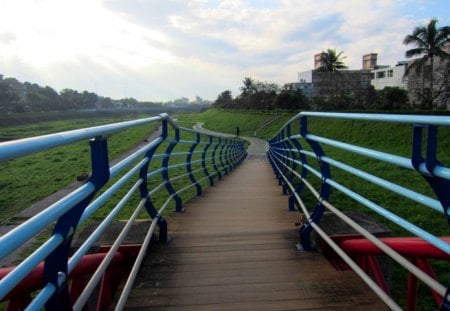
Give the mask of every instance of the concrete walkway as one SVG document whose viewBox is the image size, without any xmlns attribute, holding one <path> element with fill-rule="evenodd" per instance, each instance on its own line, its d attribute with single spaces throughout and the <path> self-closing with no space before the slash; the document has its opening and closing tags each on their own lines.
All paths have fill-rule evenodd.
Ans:
<svg viewBox="0 0 450 311">
<path fill-rule="evenodd" d="M 298 241 L 297 231 L 294 224 L 299 221 L 299 214 L 287 210 L 287 197 L 283 196 L 269 164 L 264 158 L 265 142 L 252 137 L 248 160 L 199 197 L 186 204 L 184 213 L 174 214 L 167 218 L 172 239 L 168 245 L 157 245 L 152 248 L 142 267 L 128 301 L 126 310 L 384 310 L 384 306 L 352 271 L 337 271 L 317 252 L 298 252 L 295 245 Z"/>
</svg>

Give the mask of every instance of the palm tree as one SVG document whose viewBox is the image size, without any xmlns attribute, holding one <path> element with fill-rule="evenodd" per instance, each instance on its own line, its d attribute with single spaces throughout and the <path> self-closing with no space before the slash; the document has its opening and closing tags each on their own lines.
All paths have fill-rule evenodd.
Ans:
<svg viewBox="0 0 450 311">
<path fill-rule="evenodd" d="M 327 50 L 321 53 L 321 66 L 317 69 L 320 71 L 332 72 L 347 69 L 348 67 L 344 64 L 343 60 L 346 57 L 342 55 L 344 51 L 342 51 L 338 53 L 337 54 L 336 49 L 327 49 Z"/>
<path fill-rule="evenodd" d="M 406 45 L 413 44 L 417 47 L 406 51 L 406 57 L 409 58 L 416 56 L 423 56 L 419 59 L 412 62 L 411 67 L 416 69 L 416 71 L 420 71 L 429 63 L 429 79 L 430 91 L 426 97 L 427 108 L 430 109 L 433 107 L 434 95 L 434 79 L 433 75 L 434 69 L 434 58 L 437 57 L 441 59 L 450 57 L 448 53 L 443 50 L 444 46 L 450 44 L 450 26 L 448 26 L 437 28 L 438 19 L 433 19 L 425 26 L 419 26 L 414 28 L 412 34 L 405 36 L 403 43 Z M 408 74 L 408 70 L 407 72 L 404 74 Z"/>
<path fill-rule="evenodd" d="M 343 51 L 337 53 L 336 49 L 328 49 L 321 53 L 321 66 L 316 70 L 323 72 L 327 72 L 326 76 L 328 77 L 328 92 L 327 90 L 328 95 L 331 100 L 330 102 L 333 108 L 336 108 L 336 99 L 338 91 L 336 86 L 334 82 L 335 82 L 335 78 L 336 74 L 339 74 L 339 71 L 344 70 L 348 68 L 344 63 L 345 56 L 343 56 Z"/>
<path fill-rule="evenodd" d="M 242 96 L 250 95 L 254 93 L 256 91 L 255 80 L 250 77 L 245 77 L 243 81 L 244 86 L 239 89 L 242 91 Z"/>
</svg>

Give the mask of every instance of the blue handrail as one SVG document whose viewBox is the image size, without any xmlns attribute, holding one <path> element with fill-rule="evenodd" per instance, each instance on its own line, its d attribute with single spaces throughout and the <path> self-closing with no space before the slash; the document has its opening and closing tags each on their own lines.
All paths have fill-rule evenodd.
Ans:
<svg viewBox="0 0 450 311">
<path fill-rule="evenodd" d="M 371 200 L 337 180 L 333 179 L 332 174 L 338 170 L 343 171 L 383 189 L 404 197 L 421 206 L 430 208 L 450 226 L 450 169 L 439 162 L 437 158 L 437 129 L 450 126 L 450 117 L 442 116 L 347 113 L 309 112 L 301 112 L 288 121 L 269 142 L 268 156 L 284 193 L 289 195 L 289 210 L 297 210 L 307 217 L 300 229 L 300 243 L 304 250 L 312 250 L 311 234 L 314 229 L 325 241 L 331 243 L 330 247 L 340 253 L 339 246 L 327 237 L 319 225 L 322 217 L 326 210 L 334 213 L 364 237 L 368 239 L 444 298 L 442 305 L 450 304 L 449 290 L 423 273 L 402 256 L 388 247 L 378 239 L 343 214 L 338 209 L 339 203 L 331 204 L 331 190 L 334 189 L 381 216 L 408 231 L 414 236 L 421 238 L 448 255 L 450 255 L 450 244 L 442 239 L 409 220 L 403 218 L 393 212 L 390 206 L 384 206 Z M 411 158 L 356 145 L 350 141 L 340 141 L 311 132 L 308 121 L 313 118 L 317 124 L 328 122 L 325 119 L 398 123 L 411 125 L 412 135 Z M 372 174 L 333 158 L 323 151 L 322 146 L 386 163 L 404 169 L 410 170 L 411 174 L 418 173 L 424 178 L 424 185 L 429 184 L 436 197 L 423 194 Z M 317 204 L 313 210 L 309 211 L 302 199 L 304 189 L 309 190 L 317 200 Z M 396 304 L 380 291 L 375 290 L 384 299 L 388 300 L 387 304 L 395 309 Z M 371 280 L 362 271 L 355 271 L 374 289 Z M 320 181 L 320 189 L 315 189 L 310 181 L 314 182 L 314 179 Z M 343 254 L 343 259 L 353 267 L 350 257 Z M 421 146 L 425 140 L 427 146 Z M 317 161 L 319 165 L 311 165 Z M 303 146 L 309 146 L 306 151 Z M 297 202 L 297 207 L 292 203 Z"/>
<path fill-rule="evenodd" d="M 242 162 L 246 155 L 243 142 L 240 138 L 225 139 L 178 126 L 166 113 L 153 117 L 75 130 L 0 143 L 0 161 L 6 161 L 35 153 L 85 140 L 90 140 L 92 173 L 88 180 L 80 187 L 9 232 L 0 237 L 0 259 L 4 258 L 45 229 L 53 229 L 51 236 L 20 264 L 0 280 L 0 302 L 5 297 L 44 260 L 44 284 L 34 300 L 29 304 L 28 309 L 37 310 L 45 306 L 49 310 L 62 310 L 70 304 L 67 284 L 68 276 L 87 253 L 93 244 L 108 227 L 125 205 L 129 203 L 133 194 L 139 191 L 141 198 L 140 202 L 127 226 L 127 231 L 142 209 L 146 209 L 153 222 L 145 239 L 146 248 L 157 224 L 160 229 L 159 238 L 164 242 L 167 238 L 167 224 L 163 216 L 164 211 L 173 200 L 177 202 L 177 211 L 181 211 L 183 203 L 181 194 L 194 186 L 197 190 L 197 195 L 201 195 L 201 188 L 207 180 L 212 181 Z M 107 142 L 109 135 L 131 128 L 159 122 L 162 129 L 162 134 L 113 166 L 109 167 Z M 100 208 L 112 200 L 118 191 L 125 188 L 130 181 L 135 182 L 120 199 L 94 231 L 78 249 L 73 256 L 69 258 L 70 247 L 74 234 L 79 226 L 88 219 Z M 74 305 L 74 309 L 82 309 L 96 285 L 97 279 L 91 281 Z M 158 206 L 153 202 L 155 195 L 166 188 L 166 200 L 162 206 Z M 94 277 L 100 277 L 106 268 L 114 252 L 110 251 Z M 156 179 L 159 175 L 162 180 L 158 185 L 149 190 L 148 181 Z M 116 251 L 127 232 L 123 231 L 114 244 Z M 224 150 L 220 154 L 208 151 L 209 147 Z M 106 185 L 114 176 L 118 178 L 112 185 Z M 223 167 L 216 169 L 217 162 L 226 163 Z M 204 146 L 203 150 L 196 149 L 199 145 Z M 181 150 L 173 152 L 179 145 Z"/>
</svg>

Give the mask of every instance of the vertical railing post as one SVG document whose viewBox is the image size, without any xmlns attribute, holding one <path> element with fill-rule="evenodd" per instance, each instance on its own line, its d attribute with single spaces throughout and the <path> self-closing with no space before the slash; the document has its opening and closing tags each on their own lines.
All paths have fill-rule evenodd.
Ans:
<svg viewBox="0 0 450 311">
<path fill-rule="evenodd" d="M 283 147 L 283 145 L 281 143 L 281 141 L 283 137 L 282 131 L 279 132 L 277 136 L 277 142 L 275 146 L 280 149 L 284 148 Z M 282 165 L 280 168 L 281 171 L 277 173 L 278 183 L 278 185 L 283 186 L 283 180 L 282 175 L 284 167 Z M 278 159 L 278 157 L 277 156 L 277 161 L 280 162 L 284 160 L 282 159 Z M 282 153 L 284 156 L 284 151 Z"/>
<path fill-rule="evenodd" d="M 222 141 L 222 139 L 220 136 L 219 139 L 218 143 L 220 146 L 219 156 L 219 160 L 221 168 L 222 171 L 223 169 L 223 175 L 226 175 L 227 173 L 226 167 L 223 160 L 223 152 L 225 145 Z"/>
<path fill-rule="evenodd" d="M 186 164 L 186 169 L 189 175 L 190 180 L 192 184 L 195 184 L 197 195 L 197 196 L 201 196 L 202 194 L 202 189 L 201 187 L 196 180 L 195 177 L 192 172 L 192 164 L 191 166 L 192 157 L 193 153 L 200 142 L 200 134 L 196 132 L 196 140 L 194 144 L 192 144 L 189 150 L 189 153 L 187 157 Z"/>
<path fill-rule="evenodd" d="M 141 198 L 146 198 L 145 207 L 147 211 L 152 219 L 157 219 L 157 223 L 159 227 L 159 239 L 162 243 L 167 242 L 168 237 L 167 224 L 166 220 L 159 214 L 151 201 L 149 196 L 148 185 L 148 170 L 154 154 L 163 141 L 167 138 L 167 121 L 163 120 L 161 125 L 162 129 L 162 133 L 161 136 L 162 140 L 148 151 L 145 156 L 148 160 L 147 164 L 142 167 L 140 171 L 140 177 L 143 181 L 140 186 L 140 192 Z"/>
<path fill-rule="evenodd" d="M 424 164 L 429 174 L 420 174 L 429 184 L 435 193 L 444 211 L 444 216 L 446 219 L 448 225 L 450 228 L 450 180 L 442 178 L 433 174 L 434 170 L 437 165 L 441 165 L 437 159 L 437 127 L 433 125 L 415 124 L 413 126 L 412 158 L 411 159 L 413 167 L 418 171 L 419 171 L 422 164 Z M 441 305 L 440 310 L 450 310 L 450 277 L 449 279 L 447 289 Z M 422 147 L 423 129 L 427 129 L 426 148 L 426 159 L 422 155 Z"/>
<path fill-rule="evenodd" d="M 235 155 L 235 138 L 231 138 L 229 144 L 228 158 L 230 163 L 231 169 L 232 170 L 234 170 L 237 165 L 237 163 Z"/>
<path fill-rule="evenodd" d="M 226 175 L 230 172 L 229 168 L 228 150 L 229 148 L 229 140 L 228 138 L 224 138 L 223 141 L 223 147 L 221 150 L 221 162 L 224 163 L 225 175 Z"/>
<path fill-rule="evenodd" d="M 304 165 L 304 164 L 308 163 L 307 162 L 306 156 L 302 153 L 301 152 L 303 149 L 299 141 L 295 138 L 290 137 L 290 140 L 298 151 L 300 160 L 302 164 L 301 176 L 303 180 L 307 178 L 307 170 Z M 296 210 L 295 205 L 295 199 L 294 194 L 291 194 L 288 199 L 289 203 L 289 209 L 290 211 L 294 211 Z M 299 195 L 303 189 L 304 185 L 303 181 L 301 180 L 299 184 L 295 187 L 295 193 Z M 299 129 L 300 131 L 300 126 Z"/>
<path fill-rule="evenodd" d="M 330 171 L 329 166 L 326 162 L 321 161 L 321 157 L 325 156 L 325 154 L 319 143 L 308 139 L 308 121 L 306 116 L 301 116 L 300 119 L 301 125 L 301 129 L 300 129 L 302 137 L 304 137 L 307 142 L 311 147 L 316 155 L 317 160 L 320 168 L 322 178 L 321 179 L 321 187 L 320 196 L 321 200 L 318 201 L 316 206 L 310 217 L 306 223 L 300 228 L 300 240 L 303 250 L 312 250 L 311 239 L 311 235 L 312 229 L 311 222 L 319 224 L 321 218 L 325 210 L 322 200 L 329 201 L 331 190 L 330 184 L 326 183 L 326 179 L 331 179 L 331 175 Z"/>
<path fill-rule="evenodd" d="M 286 133 L 285 137 L 282 142 L 282 144 L 285 150 L 285 157 L 289 157 L 293 160 L 288 161 L 287 158 L 285 161 L 286 165 L 290 166 L 291 170 L 292 171 L 290 171 L 286 169 L 286 174 L 288 174 L 287 179 L 291 184 L 293 180 L 295 176 L 296 175 L 292 172 L 295 171 L 297 167 L 297 163 L 295 161 L 297 158 L 296 153 L 292 151 L 292 146 L 289 140 L 291 136 L 291 124 L 289 123 L 286 127 Z M 289 188 L 287 184 L 285 183 L 282 187 L 284 196 L 289 194 L 288 190 Z M 292 196 L 291 194 L 290 197 Z"/>
<path fill-rule="evenodd" d="M 220 145 L 221 144 L 217 142 L 214 147 L 212 154 L 212 164 L 215 171 L 217 172 L 218 178 L 220 181 L 222 178 L 222 174 L 221 170 L 217 167 L 217 160 L 218 156 L 217 155 L 217 151 Z M 211 139 L 213 138 L 211 137 L 210 137 Z"/>
<path fill-rule="evenodd" d="M 208 150 L 212 144 L 213 142 L 213 137 L 211 136 L 209 136 L 209 142 L 205 146 L 202 153 L 202 160 L 201 162 L 202 166 L 205 176 L 207 176 L 209 180 L 210 186 L 214 186 L 214 180 L 213 176 L 211 176 L 207 168 L 206 163 L 206 157 Z"/>
<path fill-rule="evenodd" d="M 232 171 L 234 168 L 232 156 L 233 150 L 233 146 L 232 142 L 233 140 L 232 138 L 228 138 L 226 141 L 227 144 L 226 149 L 225 159 L 226 159 L 228 169 L 228 173 Z"/>
<path fill-rule="evenodd" d="M 169 174 L 169 162 L 171 153 L 180 140 L 179 132 L 179 128 L 174 128 L 175 133 L 175 137 L 174 138 L 170 143 L 165 152 L 165 155 L 163 159 L 163 163 L 162 164 L 164 169 L 162 172 L 162 176 L 165 183 L 165 186 L 170 196 L 172 196 L 173 200 L 175 201 L 176 207 L 176 212 L 182 212 L 183 210 L 182 205 L 182 201 L 181 199 L 174 189 L 170 181 Z"/>
<path fill-rule="evenodd" d="M 44 268 L 44 284 L 52 283 L 56 290 L 46 304 L 46 310 L 71 310 L 72 306 L 69 295 L 68 280 L 68 260 L 70 253 L 72 239 L 80 218 L 84 210 L 100 188 L 108 181 L 110 176 L 107 143 L 106 139 L 101 137 L 97 137 L 90 141 L 92 174 L 86 182 L 94 184 L 95 191 L 58 219 L 53 231 L 53 235 L 59 235 L 63 237 L 63 242 L 46 258 Z"/>
</svg>

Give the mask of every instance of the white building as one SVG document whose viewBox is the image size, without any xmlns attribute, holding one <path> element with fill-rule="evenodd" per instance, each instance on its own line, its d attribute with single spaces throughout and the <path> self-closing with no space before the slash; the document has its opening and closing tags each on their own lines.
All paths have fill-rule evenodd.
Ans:
<svg viewBox="0 0 450 311">
<path fill-rule="evenodd" d="M 298 75 L 298 82 L 301 83 L 312 83 L 312 71 L 314 70 L 306 70 L 308 71 L 299 72 Z"/>
<path fill-rule="evenodd" d="M 404 79 L 404 75 L 408 62 L 400 62 L 395 66 L 379 66 L 375 69 L 371 70 L 371 85 L 377 90 L 381 90 L 385 87 L 398 87 L 403 89 L 407 89 L 407 85 Z"/>
</svg>

